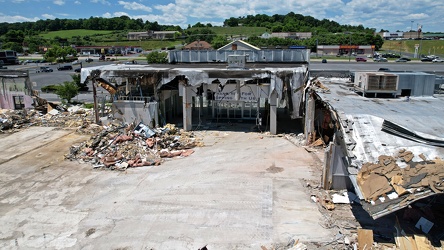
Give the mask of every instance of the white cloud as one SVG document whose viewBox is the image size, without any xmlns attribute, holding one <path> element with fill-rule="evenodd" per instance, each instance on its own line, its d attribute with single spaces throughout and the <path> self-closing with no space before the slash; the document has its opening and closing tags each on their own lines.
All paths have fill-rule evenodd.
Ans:
<svg viewBox="0 0 444 250">
<path fill-rule="evenodd" d="M 54 0 L 53 3 L 57 5 L 61 5 L 60 6 L 65 4 L 65 1 L 63 0 Z"/>
<path fill-rule="evenodd" d="M 79 5 L 82 3 L 79 1 L 75 1 L 74 4 Z"/>
<path fill-rule="evenodd" d="M 92 3 L 100 3 L 104 5 L 111 5 L 111 3 L 105 0 L 91 0 Z"/>
<path fill-rule="evenodd" d="M 103 16 L 101 17 L 108 18 L 116 17 L 127 16 L 131 18 L 135 18 L 134 17 L 130 17 L 132 16 L 125 12 L 115 12 L 111 14 L 112 13 L 107 12 L 101 15 Z"/>
<path fill-rule="evenodd" d="M 113 15 L 114 17 L 127 16 L 129 17 L 130 15 L 128 13 L 124 12 L 114 12 Z"/>
<path fill-rule="evenodd" d="M 42 17 L 45 19 L 55 19 L 55 16 L 54 16 L 50 14 L 42 14 Z"/>
<path fill-rule="evenodd" d="M 107 12 L 103 14 L 102 17 L 106 18 L 110 18 L 113 17 L 111 13 Z"/>
<path fill-rule="evenodd" d="M 9 23 L 22 22 L 35 22 L 39 20 L 41 19 L 37 17 L 30 18 L 22 16 L 17 15 L 15 16 L 9 16 L 0 14 L 0 23 L 3 22 Z"/>
<path fill-rule="evenodd" d="M 118 4 L 124 6 L 122 7 L 128 10 L 134 10 L 138 11 L 138 10 L 142 11 L 151 12 L 152 10 L 151 8 L 142 4 L 136 2 L 132 2 L 118 1 Z"/>
<path fill-rule="evenodd" d="M 26 0 L 14 0 L 11 2 L 16 3 L 21 3 L 25 1 Z"/>
</svg>

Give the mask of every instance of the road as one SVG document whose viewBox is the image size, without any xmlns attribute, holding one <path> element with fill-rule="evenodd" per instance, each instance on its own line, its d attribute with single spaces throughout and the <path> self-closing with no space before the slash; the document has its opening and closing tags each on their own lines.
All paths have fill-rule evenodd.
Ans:
<svg viewBox="0 0 444 250">
<path fill-rule="evenodd" d="M 348 59 L 340 60 L 329 60 L 328 63 L 321 63 L 321 59 L 315 59 L 310 62 L 309 70 L 338 70 L 361 71 L 369 70 L 370 71 L 376 71 L 380 68 L 388 68 L 393 71 L 421 71 L 440 75 L 444 75 L 444 63 L 414 62 L 400 63 L 392 62 L 380 63 L 368 61 L 369 62 L 362 62 L 348 61 Z M 20 65 L 8 66 L 9 69 L 16 69 L 29 70 L 31 82 L 34 83 L 33 88 L 40 91 L 42 87 L 49 85 L 55 85 L 63 83 L 65 81 L 72 81 L 71 75 L 76 73 L 73 71 L 56 71 L 59 65 L 39 64 L 32 63 L 27 65 Z M 85 102 L 92 102 L 93 98 L 92 97 L 91 91 L 79 94 L 74 100 Z M 86 63 L 82 58 L 82 67 L 89 67 L 108 64 L 114 63 L 112 62 L 100 62 L 96 59 L 90 63 Z M 47 93 L 41 93 L 42 97 L 50 101 L 59 101 L 59 98 L 55 94 Z M 54 72 L 40 73 L 36 73 L 40 66 L 48 66 L 54 70 Z M 97 93 L 101 96 L 105 96 L 108 94 L 103 89 L 99 88 Z M 73 69 L 80 67 L 80 65 L 74 65 Z M 92 85 L 88 86 L 92 91 Z M 139 63 L 144 63 L 143 61 L 139 61 Z M 127 60 L 130 58 L 126 58 L 123 60 Z"/>
</svg>

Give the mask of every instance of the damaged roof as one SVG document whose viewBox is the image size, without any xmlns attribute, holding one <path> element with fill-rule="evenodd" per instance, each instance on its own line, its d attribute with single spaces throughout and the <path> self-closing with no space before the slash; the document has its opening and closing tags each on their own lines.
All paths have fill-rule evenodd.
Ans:
<svg viewBox="0 0 444 250">
<path fill-rule="evenodd" d="M 444 163 L 441 159 L 444 155 L 444 118 L 443 114 L 444 96 L 437 95 L 424 97 L 372 98 L 363 97 L 354 92 L 354 87 L 343 79 L 329 81 L 320 79 L 326 88 L 316 90 L 316 94 L 332 112 L 339 127 L 348 166 L 349 176 L 359 197 L 363 200 L 363 208 L 375 219 L 405 207 L 415 201 L 439 193 L 443 193 Z"/>
<path fill-rule="evenodd" d="M 253 64 L 251 68 L 234 69 L 228 68 L 226 64 L 207 65 L 208 69 L 202 65 L 161 65 L 155 66 L 149 65 L 114 64 L 102 66 L 83 68 L 81 71 L 81 81 L 84 82 L 88 79 L 105 79 L 110 82 L 111 79 L 119 84 L 130 78 L 149 76 L 153 78 L 151 82 L 155 82 L 158 89 L 179 77 L 183 79 L 187 79 L 186 86 L 198 87 L 204 84 L 210 84 L 217 82 L 223 86 L 233 80 L 247 81 L 252 80 L 259 80 L 267 79 L 270 85 L 268 94 L 271 97 L 275 90 L 280 101 L 285 97 L 287 88 L 291 88 L 293 107 L 291 116 L 295 118 L 299 117 L 299 105 L 302 94 L 302 85 L 308 80 L 308 66 L 304 64 L 298 65 L 297 64 L 283 66 L 276 64 L 259 65 Z"/>
</svg>

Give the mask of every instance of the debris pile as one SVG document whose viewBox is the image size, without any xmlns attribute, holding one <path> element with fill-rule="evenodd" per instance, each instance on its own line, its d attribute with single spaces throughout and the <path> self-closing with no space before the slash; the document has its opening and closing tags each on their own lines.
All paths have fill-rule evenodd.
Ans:
<svg viewBox="0 0 444 250">
<path fill-rule="evenodd" d="M 6 109 L 0 110 L 0 132 L 15 132 L 21 129 L 33 126 L 51 127 L 70 128 L 76 128 L 79 133 L 89 134 L 98 132 L 95 130 L 89 131 L 91 125 L 94 121 L 93 109 L 82 108 L 81 106 L 73 106 L 68 108 L 58 105 L 53 106 L 48 103 L 48 111 L 42 111 L 38 109 L 20 110 L 12 110 Z"/>
<path fill-rule="evenodd" d="M 27 116 L 26 112 L 21 110 L 17 111 L 11 110 L 0 110 L 0 131 L 4 131 L 22 127 L 23 126 L 30 123 L 30 118 L 31 117 Z"/>
<path fill-rule="evenodd" d="M 387 156 L 383 155 L 379 156 L 377 163 L 367 163 L 362 166 L 357 176 L 359 186 L 366 201 L 375 204 L 375 201 L 383 202 L 387 199 L 395 199 L 401 196 L 407 196 L 401 203 L 413 200 L 416 193 L 422 192 L 430 190 L 435 193 L 443 193 L 444 189 L 444 161 L 441 159 L 427 160 L 423 154 L 417 156 L 422 160 L 418 162 L 412 161 L 414 157 L 413 152 L 401 149 L 396 157 Z M 400 167 L 401 162 L 406 167 Z"/>
<path fill-rule="evenodd" d="M 104 168 L 114 170 L 124 170 L 131 167 L 136 167 L 156 165 L 160 165 L 164 158 L 181 157 L 186 157 L 194 153 L 193 147 L 203 146 L 202 142 L 194 136 L 192 132 L 179 131 L 174 125 L 168 124 L 161 128 L 152 129 L 141 123 L 136 126 L 132 124 L 128 125 L 121 125 L 113 123 L 99 128 L 102 130 L 91 136 L 89 140 L 78 145 L 71 146 L 69 154 L 65 155 L 65 158 L 71 160 L 80 160 L 86 162 L 90 162 L 94 168 Z M 98 129 L 97 125 L 91 125 L 92 129 Z"/>
</svg>

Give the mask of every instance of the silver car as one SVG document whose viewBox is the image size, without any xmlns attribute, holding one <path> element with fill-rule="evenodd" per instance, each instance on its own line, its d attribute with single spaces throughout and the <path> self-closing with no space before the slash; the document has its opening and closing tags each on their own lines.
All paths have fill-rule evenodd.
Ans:
<svg viewBox="0 0 444 250">
<path fill-rule="evenodd" d="M 376 62 L 387 62 L 388 60 L 386 58 L 382 57 L 379 57 L 372 59 Z"/>
</svg>

